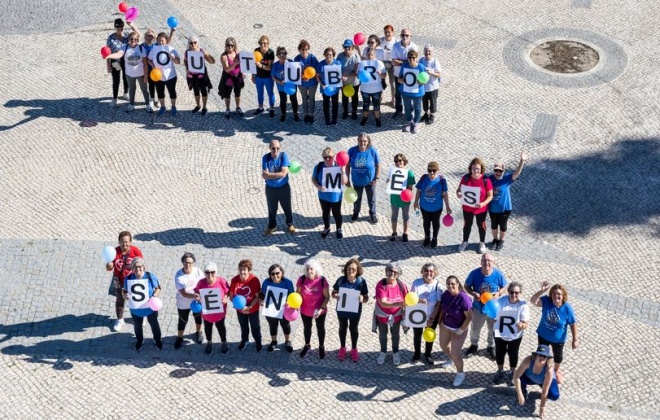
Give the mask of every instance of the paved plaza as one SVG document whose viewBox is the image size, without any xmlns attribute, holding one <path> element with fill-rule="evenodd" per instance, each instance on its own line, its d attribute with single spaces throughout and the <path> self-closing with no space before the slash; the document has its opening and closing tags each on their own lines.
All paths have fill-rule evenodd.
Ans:
<svg viewBox="0 0 660 420">
<path fill-rule="evenodd" d="M 521 408 L 511 387 L 492 385 L 496 364 L 485 355 L 485 333 L 477 356 L 465 360 L 466 381 L 458 389 L 451 386 L 456 369 L 412 363 L 412 332 L 401 337 L 402 365 L 377 365 L 378 336 L 370 331 L 373 300 L 366 305 L 360 326 L 360 363 L 337 361 L 338 323 L 332 310 L 327 318 L 326 359 L 319 360 L 313 335 L 311 355 L 301 360 L 302 327 L 294 323 L 293 352 L 257 353 L 252 343 L 239 353 L 240 328 L 232 309 L 227 318 L 230 353 L 209 355 L 190 339 L 191 321 L 182 350 L 173 350 L 177 319 L 173 276 L 185 251 L 196 253 L 198 265 L 215 260 L 223 277 L 234 277 L 239 259 L 252 258 L 255 274 L 263 280 L 271 263 L 282 263 L 288 278 L 297 279 L 307 258 L 317 257 L 332 282 L 350 257 L 362 259 L 371 297 L 388 261 L 400 261 L 407 284 L 418 277 L 423 263 L 435 262 L 442 280 L 453 273 L 463 280 L 479 263 L 476 228 L 466 253 L 456 252 L 462 236 L 460 206 L 453 192 L 472 158 L 479 155 L 489 166 L 500 159 L 513 171 L 523 149 L 530 157 L 512 191 L 514 209 L 505 248 L 494 256 L 509 280 L 520 281 L 527 301 L 543 280 L 565 284 L 578 319 L 580 344 L 576 351 L 566 347 L 560 400 L 548 403 L 546 418 L 660 418 L 660 252 L 660 75 L 658 71 L 660 6 L 652 0 L 617 2 L 593 0 L 379 2 L 338 0 L 220 2 L 216 0 L 135 2 L 140 11 L 137 28 L 166 31 L 167 16 L 177 16 L 180 22 L 172 45 L 181 53 L 193 33 L 217 60 L 227 36 L 235 36 L 241 50 L 253 50 L 260 35 L 270 35 L 272 49 L 282 44 L 292 54 L 301 38 L 308 39 L 317 58 L 328 45 L 337 48 L 357 31 L 382 35 L 382 26 L 409 27 L 416 45 L 433 44 L 443 71 L 437 122 L 414 135 L 401 132 L 401 121 L 392 119 L 393 109 L 385 105 L 382 128 L 348 119 L 333 127 L 325 127 L 318 94 L 315 126 L 251 115 L 257 106 L 254 85 L 247 80 L 242 99 L 246 117 L 225 119 L 217 88 L 221 66 L 209 66 L 213 85 L 207 117 L 189 113 L 195 104 L 179 67 L 177 117 L 147 115 L 140 101 L 132 113 L 110 108 L 111 80 L 99 52 L 112 28 L 119 0 L 81 2 L 8 0 L 0 20 L 0 50 L 4 51 L 3 86 L 0 90 L 0 234 L 4 243 L 0 256 L 0 418 L 233 418 L 244 416 L 281 419 L 336 418 L 530 417 L 539 412 L 538 392 Z M 390 199 L 379 189 L 377 226 L 367 222 L 365 207 L 359 222 L 344 224 L 344 239 L 321 239 L 321 209 L 309 177 L 325 146 L 345 151 L 367 130 L 387 167 L 396 153 L 405 152 L 418 178 L 430 160 L 436 160 L 448 182 L 456 223 L 441 230 L 437 249 L 422 248 L 421 217 L 412 216 L 411 242 L 390 242 Z M 149 270 L 162 280 L 164 306 L 159 315 L 165 348 L 158 352 L 147 327 L 143 351 L 135 352 L 131 319 L 121 333 L 113 333 L 114 299 L 106 295 L 109 278 L 99 252 L 105 245 L 115 245 L 120 230 L 132 231 Z M 266 238 L 267 210 L 259 163 L 271 139 L 280 139 L 283 148 L 303 169 L 291 177 L 296 234 L 279 231 Z M 599 65 L 586 74 L 560 76 L 539 70 L 525 58 L 532 47 L 546 39 L 572 39 L 594 46 L 601 56 Z M 531 326 L 522 342 L 521 359 L 535 348 L 540 309 L 531 308 Z M 445 360 L 437 342 L 434 346 L 435 360 Z M 350 204 L 343 204 L 344 219 L 350 219 Z"/>
</svg>

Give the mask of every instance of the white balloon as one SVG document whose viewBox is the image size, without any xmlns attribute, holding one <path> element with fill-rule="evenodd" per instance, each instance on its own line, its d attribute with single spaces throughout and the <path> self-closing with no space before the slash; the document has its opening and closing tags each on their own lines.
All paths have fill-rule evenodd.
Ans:
<svg viewBox="0 0 660 420">
<path fill-rule="evenodd" d="M 104 247 L 101 253 L 101 255 L 103 259 L 106 264 L 113 261 L 116 255 L 116 253 L 115 249 L 111 246 L 107 246 L 105 247 Z"/>
</svg>

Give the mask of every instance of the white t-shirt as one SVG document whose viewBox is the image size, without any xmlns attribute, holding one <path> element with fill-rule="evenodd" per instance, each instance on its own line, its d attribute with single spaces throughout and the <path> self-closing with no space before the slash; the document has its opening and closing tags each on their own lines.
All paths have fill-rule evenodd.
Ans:
<svg viewBox="0 0 660 420">
<path fill-rule="evenodd" d="M 175 275 L 175 287 L 177 291 L 176 294 L 176 305 L 178 309 L 190 309 L 190 305 L 194 299 L 183 297 L 179 292 L 180 289 L 185 289 L 185 293 L 194 293 L 194 288 L 200 280 L 204 278 L 204 272 L 195 266 L 190 274 L 184 274 L 183 269 L 179 269 Z"/>
<path fill-rule="evenodd" d="M 126 75 L 135 78 L 144 76 L 144 70 L 143 59 L 146 55 L 143 49 L 138 44 L 135 48 L 127 47 L 125 51 L 123 56 L 125 64 Z"/>
<path fill-rule="evenodd" d="M 382 91 L 382 79 L 377 75 L 377 81 L 370 83 L 362 83 L 360 90 L 365 93 L 370 94 L 377 93 Z M 360 62 L 358 69 L 358 73 L 363 70 L 366 64 L 376 63 L 376 72 L 378 75 L 382 74 L 386 72 L 385 67 L 383 62 L 379 60 L 368 60 Z"/>
<path fill-rule="evenodd" d="M 176 58 L 180 58 L 177 51 L 169 45 L 155 45 L 152 49 L 147 58 L 152 61 L 156 68 L 160 69 L 162 73 L 162 77 L 161 81 L 167 81 L 177 76 L 174 61 L 171 59 L 170 54 L 174 55 Z"/>
<path fill-rule="evenodd" d="M 430 317 L 436 304 L 441 298 L 444 291 L 439 285 L 438 281 L 435 279 L 429 284 L 424 283 L 423 278 L 419 278 L 413 281 L 410 291 L 417 293 L 420 299 L 425 299 L 427 302 L 427 316 Z"/>
<path fill-rule="evenodd" d="M 418 51 L 417 46 L 412 42 L 406 47 L 402 46 L 401 42 L 396 42 L 393 47 L 391 54 L 391 59 L 395 59 L 400 60 L 407 63 L 407 55 L 410 50 Z M 400 66 L 394 66 L 394 76 L 399 78 L 400 74 Z"/>
<path fill-rule="evenodd" d="M 380 46 L 384 51 L 384 56 L 382 60 L 382 61 L 386 62 L 390 62 L 391 60 L 391 52 L 393 48 L 393 46 L 397 43 L 399 43 L 399 40 L 395 37 L 393 37 L 391 41 L 386 41 L 385 37 L 381 37 L 380 40 Z"/>
<path fill-rule="evenodd" d="M 422 57 L 419 63 L 426 68 L 434 71 L 441 72 L 441 69 L 438 61 L 433 57 L 430 62 L 427 62 L 425 57 Z M 430 78 L 428 82 L 424 86 L 426 92 L 437 90 L 439 87 L 440 82 L 440 78 L 437 77 L 429 73 Z"/>
<path fill-rule="evenodd" d="M 499 337 L 507 341 L 511 341 L 516 339 L 522 337 L 524 330 L 520 330 L 516 324 L 519 322 L 529 322 L 529 307 L 525 301 L 519 300 L 516 304 L 509 303 L 509 296 L 503 296 L 498 299 L 501 308 L 495 319 L 494 330 L 495 337 Z"/>
</svg>

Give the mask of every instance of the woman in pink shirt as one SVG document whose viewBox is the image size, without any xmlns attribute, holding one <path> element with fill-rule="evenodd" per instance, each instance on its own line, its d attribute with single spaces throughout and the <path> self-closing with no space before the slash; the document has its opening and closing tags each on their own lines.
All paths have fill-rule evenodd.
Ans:
<svg viewBox="0 0 660 420">
<path fill-rule="evenodd" d="M 486 250 L 485 244 L 486 228 L 486 220 L 488 205 L 493 197 L 493 187 L 490 179 L 485 177 L 485 163 L 479 158 L 474 158 L 470 163 L 468 169 L 469 173 L 463 176 L 456 192 L 457 196 L 461 201 L 463 212 L 464 223 L 463 230 L 463 241 L 459 246 L 458 251 L 463 252 L 467 247 L 470 234 L 475 217 L 479 233 L 479 244 L 478 253 L 483 254 Z"/>
<path fill-rule="evenodd" d="M 405 313 L 405 297 L 408 292 L 408 288 L 406 284 L 399 279 L 403 271 L 397 261 L 386 265 L 386 277 L 376 284 L 376 303 L 374 311 L 374 325 L 372 328 L 375 333 L 376 326 L 379 332 L 380 350 L 380 354 L 377 359 L 377 363 L 380 365 L 384 363 L 387 350 L 387 343 L 388 327 L 391 334 L 393 357 L 393 361 L 394 365 L 400 365 L 399 343 L 401 322 Z"/>
<path fill-rule="evenodd" d="M 325 323 L 327 311 L 327 305 L 330 297 L 328 280 L 322 275 L 322 267 L 315 259 L 308 259 L 304 266 L 305 274 L 298 278 L 296 286 L 296 292 L 301 294 L 303 301 L 300 309 L 304 330 L 305 345 L 300 354 L 301 359 L 306 357 L 311 349 L 312 322 L 315 320 L 319 344 L 319 358 L 324 360 L 325 356 L 324 342 L 325 336 Z"/>
<path fill-rule="evenodd" d="M 209 262 L 204 267 L 204 272 L 205 278 L 200 280 L 194 289 L 196 299 L 203 304 L 202 316 L 207 343 L 205 351 L 210 356 L 213 352 L 212 335 L 214 324 L 219 334 L 222 343 L 221 348 L 221 354 L 226 355 L 229 351 L 227 342 L 225 322 L 225 314 L 226 316 L 229 287 L 225 279 L 218 275 L 216 277 L 217 269 L 217 265 L 213 262 Z M 210 296 L 201 291 L 204 289 L 219 289 L 219 291 Z"/>
</svg>

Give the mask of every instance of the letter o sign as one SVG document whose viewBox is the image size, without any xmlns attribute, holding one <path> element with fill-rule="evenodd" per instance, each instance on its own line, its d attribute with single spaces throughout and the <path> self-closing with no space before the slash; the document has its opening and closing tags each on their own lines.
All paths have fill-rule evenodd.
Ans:
<svg viewBox="0 0 660 420">
<path fill-rule="evenodd" d="M 157 53 L 156 58 L 157 63 L 161 65 L 161 66 L 165 66 L 169 65 L 170 61 L 171 61 L 169 53 L 168 53 L 164 51 L 161 51 Z"/>
</svg>

